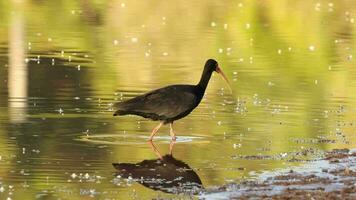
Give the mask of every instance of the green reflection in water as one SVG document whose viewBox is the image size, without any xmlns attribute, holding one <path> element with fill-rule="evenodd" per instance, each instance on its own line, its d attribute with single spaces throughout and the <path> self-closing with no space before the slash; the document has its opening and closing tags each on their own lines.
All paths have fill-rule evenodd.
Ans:
<svg viewBox="0 0 356 200">
<path fill-rule="evenodd" d="M 355 34 L 355 7 L 347 0 L 332 3 L 325 1 L 186 1 L 172 2 L 64 1 L 0 1 L 0 117 L 0 191 L 0 198 L 22 199 L 49 196 L 75 199 L 91 196 L 102 198 L 135 198 L 172 197 L 168 193 L 155 192 L 136 183 L 115 178 L 115 170 L 110 164 L 115 162 L 134 163 L 158 158 L 144 140 L 156 123 L 136 117 L 113 118 L 110 104 L 168 84 L 179 83 L 196 83 L 199 79 L 203 64 L 208 57 L 216 58 L 232 83 L 234 96 L 229 95 L 221 78 L 213 77 L 202 104 L 189 116 L 177 122 L 175 127 L 178 137 L 185 138 L 193 137 L 192 141 L 177 143 L 174 148 L 175 158 L 186 163 L 197 173 L 205 187 L 253 178 L 250 172 L 276 169 L 299 164 L 303 162 L 289 162 L 318 156 L 320 151 L 333 148 L 355 148 L 355 104 L 356 74 L 354 58 Z M 168 152 L 168 143 L 164 138 L 156 144 L 163 154 Z M 163 127 L 158 136 L 168 136 L 169 128 Z M 89 140 L 79 140 L 89 134 Z M 92 137 L 101 137 L 93 142 Z"/>
</svg>

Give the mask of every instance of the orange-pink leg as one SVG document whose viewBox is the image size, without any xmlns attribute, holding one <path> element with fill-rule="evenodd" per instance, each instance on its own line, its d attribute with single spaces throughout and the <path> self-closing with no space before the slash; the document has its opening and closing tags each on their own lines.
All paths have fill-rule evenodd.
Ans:
<svg viewBox="0 0 356 200">
<path fill-rule="evenodd" d="M 169 155 L 172 155 L 173 147 L 175 143 L 175 140 L 172 140 L 170 143 L 169 151 Z"/>
<path fill-rule="evenodd" d="M 170 134 L 172 138 L 172 141 L 175 141 L 176 139 L 175 132 L 174 134 L 173 127 L 173 123 L 174 122 L 170 123 Z"/>
<path fill-rule="evenodd" d="M 163 122 L 162 122 L 153 129 L 151 134 L 149 138 L 149 141 L 152 141 L 154 136 L 162 125 L 163 125 Z"/>
</svg>

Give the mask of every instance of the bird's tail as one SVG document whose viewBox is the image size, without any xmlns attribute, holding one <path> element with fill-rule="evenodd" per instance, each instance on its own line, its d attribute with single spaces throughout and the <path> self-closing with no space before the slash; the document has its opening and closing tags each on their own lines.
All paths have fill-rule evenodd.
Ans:
<svg viewBox="0 0 356 200">
<path fill-rule="evenodd" d="M 116 110 L 113 115 L 114 116 L 122 115 L 133 114 L 134 107 L 137 107 L 137 105 L 135 105 L 135 101 L 134 103 L 132 98 L 131 100 L 123 102 L 120 102 L 113 105 L 115 106 L 113 106 Z"/>
<path fill-rule="evenodd" d="M 119 103 L 114 104 L 113 108 L 116 109 L 116 110 L 113 115 L 114 116 L 123 115 L 128 114 L 124 111 L 126 110 L 125 107 L 124 105 L 123 107 L 123 102 L 119 102 Z"/>
</svg>

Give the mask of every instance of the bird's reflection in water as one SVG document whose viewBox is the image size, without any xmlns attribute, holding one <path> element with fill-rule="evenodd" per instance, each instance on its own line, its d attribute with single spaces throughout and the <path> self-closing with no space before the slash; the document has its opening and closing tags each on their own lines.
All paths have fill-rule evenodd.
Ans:
<svg viewBox="0 0 356 200">
<path fill-rule="evenodd" d="M 133 164 L 131 163 L 113 163 L 113 166 L 118 170 L 115 175 L 117 176 L 119 175 L 124 178 L 130 177 L 137 182 L 145 186 L 154 190 L 159 190 L 168 193 L 175 193 L 196 194 L 203 189 L 202 183 L 197 173 L 192 170 L 187 164 L 182 161 L 178 160 L 173 157 L 172 152 L 174 144 L 174 140 L 170 144 L 170 150 L 169 154 L 162 156 L 161 155 L 153 143 L 149 142 L 152 148 L 159 158 L 150 160 L 144 160 L 138 163 Z"/>
</svg>

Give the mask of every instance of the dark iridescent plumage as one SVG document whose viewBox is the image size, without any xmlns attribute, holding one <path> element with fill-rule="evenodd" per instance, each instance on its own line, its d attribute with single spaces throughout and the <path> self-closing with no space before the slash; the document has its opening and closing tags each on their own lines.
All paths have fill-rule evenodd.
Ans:
<svg viewBox="0 0 356 200">
<path fill-rule="evenodd" d="M 133 114 L 137 115 L 154 120 L 158 120 L 163 121 L 166 123 L 172 122 L 183 117 L 187 115 L 201 102 L 202 96 L 196 87 L 191 85 L 172 85 L 166 87 L 155 90 L 116 105 L 118 109 L 114 115 L 118 115 Z"/>
</svg>

